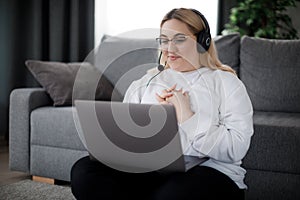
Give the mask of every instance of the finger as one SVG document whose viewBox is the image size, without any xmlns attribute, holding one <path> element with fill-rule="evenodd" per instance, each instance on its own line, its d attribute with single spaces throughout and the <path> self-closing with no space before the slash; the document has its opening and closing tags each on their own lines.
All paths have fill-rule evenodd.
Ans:
<svg viewBox="0 0 300 200">
<path fill-rule="evenodd" d="M 155 96 L 156 94 L 156 98 L 158 102 L 162 102 L 166 100 L 160 96 L 160 95 L 156 93 Z"/>
<path fill-rule="evenodd" d="M 162 89 L 162 94 L 167 94 L 173 92 L 171 91 L 170 91 L 167 89 L 163 90 Z"/>
<path fill-rule="evenodd" d="M 183 94 L 185 96 L 189 96 L 189 92 L 188 91 L 184 91 Z"/>
<path fill-rule="evenodd" d="M 186 91 L 183 95 L 185 96 L 183 97 L 186 97 L 189 102 L 190 96 L 188 92 L 187 93 Z"/>
<path fill-rule="evenodd" d="M 173 96 L 173 94 L 163 94 L 159 95 L 158 93 L 155 93 L 157 101 L 160 102 L 166 101 L 166 99 Z"/>
<path fill-rule="evenodd" d="M 173 96 L 173 93 L 164 93 L 158 96 L 162 97 L 161 98 L 165 99 L 165 98 Z"/>
<path fill-rule="evenodd" d="M 178 91 L 174 91 L 174 95 L 176 96 L 180 95 L 184 95 L 183 94 L 182 90 L 176 90 Z"/>
<path fill-rule="evenodd" d="M 175 101 L 178 99 L 174 96 L 170 97 L 168 97 L 164 100 L 167 102 L 172 104 L 176 102 Z"/>
<path fill-rule="evenodd" d="M 172 90 L 176 89 L 177 84 L 174 84 L 171 88 Z"/>
<path fill-rule="evenodd" d="M 170 92 L 174 90 L 175 90 L 175 89 L 177 85 L 178 84 L 174 84 L 171 88 L 167 89 L 168 92 Z"/>
</svg>

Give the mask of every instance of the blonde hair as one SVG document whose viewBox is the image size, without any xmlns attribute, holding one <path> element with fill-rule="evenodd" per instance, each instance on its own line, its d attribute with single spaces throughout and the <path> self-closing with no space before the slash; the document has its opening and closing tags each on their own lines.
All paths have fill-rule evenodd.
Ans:
<svg viewBox="0 0 300 200">
<path fill-rule="evenodd" d="M 191 32 L 193 33 L 193 35 L 197 36 L 199 32 L 206 28 L 202 18 L 191 9 L 184 8 L 180 8 L 178 9 L 174 9 L 169 12 L 166 14 L 161 22 L 160 27 L 162 28 L 163 24 L 167 21 L 172 19 L 176 19 L 186 24 Z M 202 66 L 206 66 L 210 68 L 215 70 L 218 69 L 230 72 L 236 75 L 236 72 L 229 66 L 221 63 L 221 62 L 218 57 L 217 51 L 213 40 L 211 40 L 211 43 L 209 49 L 204 53 L 199 53 L 200 65 Z"/>
</svg>

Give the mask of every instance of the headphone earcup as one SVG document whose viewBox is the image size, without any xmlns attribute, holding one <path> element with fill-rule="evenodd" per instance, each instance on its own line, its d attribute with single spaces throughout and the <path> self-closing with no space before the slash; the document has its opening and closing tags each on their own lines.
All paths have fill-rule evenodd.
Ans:
<svg viewBox="0 0 300 200">
<path fill-rule="evenodd" d="M 211 41 L 211 37 L 210 34 L 203 30 L 204 31 L 202 31 L 198 33 L 197 42 L 198 43 L 197 46 L 197 51 L 200 53 L 204 53 L 209 49 Z"/>
</svg>

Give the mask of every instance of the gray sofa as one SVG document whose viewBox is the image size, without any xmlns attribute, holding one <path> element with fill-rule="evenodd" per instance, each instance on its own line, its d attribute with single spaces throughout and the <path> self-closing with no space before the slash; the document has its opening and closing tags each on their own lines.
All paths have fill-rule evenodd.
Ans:
<svg viewBox="0 0 300 200">
<path fill-rule="evenodd" d="M 249 188 L 246 192 L 246 199 L 300 199 L 300 80 L 300 59 L 299 55 L 300 49 L 300 40 L 286 41 L 259 39 L 233 34 L 214 38 L 222 62 L 230 65 L 237 71 L 240 78 L 245 84 L 254 107 L 254 133 L 249 151 L 242 163 L 247 170 L 246 181 Z M 32 175 L 52 178 L 66 181 L 70 181 L 70 170 L 74 162 L 88 153 L 78 136 L 73 117 L 74 108 L 70 106 L 55 107 L 49 95 L 44 88 L 20 88 L 12 91 L 10 98 L 10 169 L 13 170 L 26 172 Z M 155 66 L 157 55 L 156 44 L 151 40 L 115 38 L 104 39 L 97 52 L 96 64 L 110 67 L 101 70 L 122 96 L 131 82 L 144 74 L 146 70 Z"/>
</svg>

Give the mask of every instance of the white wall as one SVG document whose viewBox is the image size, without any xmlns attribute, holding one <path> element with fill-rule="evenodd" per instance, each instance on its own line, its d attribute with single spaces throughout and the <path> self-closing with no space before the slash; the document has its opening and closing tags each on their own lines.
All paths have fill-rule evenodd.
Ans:
<svg viewBox="0 0 300 200">
<path fill-rule="evenodd" d="M 146 0 L 95 0 L 95 46 L 98 45 L 101 39 L 104 34 L 115 35 L 120 35 L 120 34 L 138 29 L 145 29 L 149 28 L 154 29 L 159 29 L 160 22 L 164 15 L 169 11 L 174 8 L 184 7 L 189 8 L 193 8 L 199 10 L 203 14 L 204 14 L 209 23 L 211 31 L 212 37 L 216 36 L 217 22 L 218 0 L 209 0 L 211 1 L 203 0 Z"/>
</svg>

